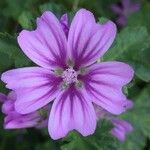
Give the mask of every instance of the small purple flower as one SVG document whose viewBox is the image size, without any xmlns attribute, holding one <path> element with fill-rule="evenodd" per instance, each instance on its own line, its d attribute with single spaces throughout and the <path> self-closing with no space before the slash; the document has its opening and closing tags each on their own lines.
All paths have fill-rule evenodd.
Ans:
<svg viewBox="0 0 150 150">
<path fill-rule="evenodd" d="M 112 122 L 114 126 L 115 127 L 111 130 L 111 134 L 117 138 L 117 139 L 121 141 L 125 141 L 125 135 L 128 133 L 132 132 L 133 128 L 130 123 L 129 123 L 126 121 L 120 119 L 114 118 L 113 120 L 112 118 Z"/>
<path fill-rule="evenodd" d="M 54 14 L 48 11 L 44 12 L 42 16 L 37 19 L 37 30 L 31 31 L 23 30 L 18 37 L 18 42 L 24 53 L 34 62 L 41 67 L 29 67 L 11 70 L 3 73 L 2 80 L 7 84 L 6 87 L 13 90 L 17 93 L 17 99 L 15 103 L 15 107 L 16 111 L 22 114 L 27 114 L 35 111 L 39 109 L 53 101 L 52 107 L 49 118 L 48 128 L 50 136 L 54 139 L 58 139 L 66 136 L 68 132 L 75 129 L 84 136 L 86 136 L 94 133 L 96 126 L 96 115 L 93 104 L 94 103 L 100 106 L 104 109 L 113 114 L 119 114 L 125 111 L 128 104 L 130 102 L 122 92 L 122 87 L 126 84 L 130 82 L 133 77 L 133 70 L 129 65 L 116 61 L 96 63 L 99 58 L 109 49 L 116 35 L 116 26 L 113 22 L 109 21 L 104 24 L 97 24 L 92 13 L 84 9 L 80 9 L 76 14 L 69 28 L 66 15 L 62 24 L 54 15 Z M 69 29 L 68 34 L 66 31 L 67 27 Z M 61 25 L 65 23 L 65 27 Z"/>
<path fill-rule="evenodd" d="M 37 111 L 27 114 L 20 114 L 15 110 L 14 105 L 16 100 L 16 96 L 15 92 L 11 92 L 7 95 L 9 96 L 2 97 L 4 98 L 3 100 L 2 111 L 5 115 L 4 122 L 4 128 L 7 129 L 13 129 L 22 128 L 37 127 L 42 126 L 40 127 L 45 127 L 45 125 L 47 126 L 47 123 L 45 124 L 47 121 L 46 117 L 44 118 L 41 114 L 41 113 Z M 46 109 L 43 111 L 47 111 Z"/>
<path fill-rule="evenodd" d="M 112 11 L 116 14 L 118 15 L 117 24 L 121 26 L 125 26 L 127 23 L 127 19 L 132 13 L 137 11 L 139 10 L 141 6 L 139 2 L 135 2 L 131 3 L 130 0 L 121 0 L 121 3 L 117 4 L 113 4 L 111 7 Z"/>
<path fill-rule="evenodd" d="M 128 133 L 132 132 L 133 128 L 130 123 L 127 122 L 123 120 L 119 119 L 115 116 L 111 114 L 107 111 L 97 105 L 94 105 L 94 107 L 96 111 L 97 120 L 105 119 L 111 121 L 114 127 L 112 128 L 111 133 L 114 136 L 119 140 L 121 141 L 125 141 L 125 135 Z M 133 107 L 133 103 L 130 101 L 127 106 L 127 109 L 131 109 Z"/>
</svg>

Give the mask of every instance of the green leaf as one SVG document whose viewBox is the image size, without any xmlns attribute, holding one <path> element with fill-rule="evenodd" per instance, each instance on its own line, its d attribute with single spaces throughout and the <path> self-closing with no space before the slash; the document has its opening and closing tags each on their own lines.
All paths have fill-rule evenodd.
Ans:
<svg viewBox="0 0 150 150">
<path fill-rule="evenodd" d="M 44 3 L 46 4 L 40 5 L 40 10 L 42 14 L 44 11 L 52 11 L 59 19 L 66 11 L 63 5 L 59 4 L 51 3 Z"/>
<path fill-rule="evenodd" d="M 18 46 L 15 38 L 10 35 L 6 33 L 0 33 L 0 52 L 7 54 L 11 57 L 13 57 L 13 55 L 15 51 L 19 51 L 19 47 Z"/>
<path fill-rule="evenodd" d="M 7 70 L 13 66 L 13 60 L 11 59 L 10 58 L 7 54 L 1 53 L 0 54 L 0 77 L 2 73 Z M 2 81 L 0 81 L 0 92 L 7 93 L 7 90 L 4 85 Z"/>
<path fill-rule="evenodd" d="M 79 133 L 75 132 L 71 132 L 64 140 L 66 143 L 68 142 L 68 144 L 63 145 L 61 148 L 63 150 L 107 150 L 111 149 L 112 150 L 116 150 L 116 141 L 111 135 L 109 132 L 112 127 L 112 126 L 108 121 L 102 120 L 97 124 L 97 128 L 96 131 L 93 135 L 86 137 L 81 136 Z"/>
<path fill-rule="evenodd" d="M 98 23 L 103 24 L 105 24 L 109 19 L 104 17 L 100 17 Z"/>
<path fill-rule="evenodd" d="M 19 47 L 17 43 L 17 40 L 13 37 L 10 35 L 6 33 L 0 33 L 0 52 L 6 54 L 12 59 L 14 60 L 14 63 L 16 67 L 21 67 L 31 65 L 31 61 L 24 55 L 22 51 Z"/>
<path fill-rule="evenodd" d="M 106 61 L 107 60 L 118 60 L 123 61 L 133 66 L 136 75 L 143 80 L 147 82 L 150 81 L 150 69 L 147 68 L 150 68 L 150 61 L 149 57 L 150 51 L 149 53 L 150 47 L 150 37 L 148 32 L 146 28 L 144 27 L 127 27 L 121 31 L 118 35 L 113 45 L 106 53 L 103 57 L 102 60 Z"/>
<path fill-rule="evenodd" d="M 102 0 L 98 0 L 100 1 L 97 1 L 97 5 L 96 8 L 97 6 L 97 11 L 99 11 L 102 16 L 105 17 L 109 17 L 109 18 L 113 16 L 114 16 L 114 14 L 111 10 L 111 5 L 118 2 L 116 1 L 118 0 L 112 0 L 114 1 L 110 0 L 104 0 L 106 1 Z"/>
<path fill-rule="evenodd" d="M 4 7 L 3 12 L 3 14 L 7 17 L 12 17 L 17 20 L 19 16 L 22 12 L 31 8 L 33 9 L 33 7 L 37 2 L 39 0 L 33 0 L 35 1 L 29 0 L 24 0 L 26 1 L 18 0 L 13 0 L 13 3 L 12 0 L 5 0 L 5 3 L 6 7 Z"/>
<path fill-rule="evenodd" d="M 34 20 L 36 20 L 34 17 L 34 16 L 31 12 L 27 11 L 23 11 L 25 12 L 21 12 L 23 13 L 19 16 L 18 21 L 22 27 L 22 28 L 27 29 L 33 29 L 35 27 L 34 22 Z"/>
<path fill-rule="evenodd" d="M 142 51 L 148 47 L 149 47 L 150 43 L 150 40 L 149 35 L 146 28 L 144 27 L 126 27 L 119 33 L 118 34 L 116 39 L 112 46 L 106 53 L 103 58 L 105 60 L 112 60 L 120 58 L 124 53 L 129 51 L 131 54 L 136 51 L 138 53 Z"/>
<path fill-rule="evenodd" d="M 134 131 L 128 135 L 126 137 L 126 141 L 124 142 L 119 142 L 118 140 L 118 150 L 133 150 L 133 146 L 134 148 L 134 150 L 142 150 L 144 147 L 146 143 L 146 138 L 140 130 L 139 132 L 139 129 L 134 127 Z"/>
<path fill-rule="evenodd" d="M 133 131 L 133 132 L 128 135 L 124 144 L 119 145 L 119 150 L 133 150 L 133 146 L 134 148 L 134 150 L 139 150 L 143 149 L 146 143 L 146 137 L 149 137 L 150 139 L 150 116 L 149 118 L 150 110 L 150 86 L 149 86 L 145 88 L 134 98 L 134 107 L 130 110 L 123 114 L 122 113 L 122 118 L 129 121 L 132 125 L 134 130 Z"/>
<path fill-rule="evenodd" d="M 54 141 L 50 140 L 48 141 L 43 144 L 37 144 L 36 149 L 37 150 L 60 150 L 59 145 Z"/>
<path fill-rule="evenodd" d="M 129 63 L 134 68 L 135 72 L 136 75 L 141 79 L 146 82 L 150 81 L 150 58 L 149 60 L 150 52 L 149 41 L 147 41 L 146 47 L 142 49 L 141 47 L 141 49 L 135 48 L 132 52 L 128 51 L 123 54 L 123 56 L 121 56 L 119 60 Z M 149 48 L 146 48 L 147 47 Z"/>
<path fill-rule="evenodd" d="M 7 94 L 8 93 L 8 89 L 6 89 L 4 84 L 1 80 L 0 83 L 0 92 L 3 93 Z"/>
<path fill-rule="evenodd" d="M 8 69 L 11 68 L 11 67 L 13 64 L 12 58 L 11 60 L 10 58 L 7 54 L 3 53 L 0 53 L 0 72 L 3 72 Z"/>
<path fill-rule="evenodd" d="M 133 110 L 133 116 L 132 118 L 133 120 L 139 128 L 144 134 L 144 135 L 149 137 L 150 139 L 150 116 L 149 118 L 150 110 L 150 86 L 147 87 L 140 93 L 136 99 L 135 104 L 135 106 Z"/>
</svg>

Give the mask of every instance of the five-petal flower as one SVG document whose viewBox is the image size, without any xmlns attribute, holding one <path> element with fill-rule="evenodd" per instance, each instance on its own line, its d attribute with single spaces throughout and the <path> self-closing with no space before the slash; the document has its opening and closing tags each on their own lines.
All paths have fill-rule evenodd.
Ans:
<svg viewBox="0 0 150 150">
<path fill-rule="evenodd" d="M 22 30 L 18 37 L 18 42 L 23 51 L 32 61 L 36 63 L 40 67 L 29 67 L 11 70 L 3 73 L 2 80 L 6 83 L 6 87 L 17 92 L 17 99 L 15 103 L 15 109 L 22 114 L 27 114 L 35 111 L 53 101 L 52 107 L 49 118 L 48 128 L 50 135 L 53 139 L 58 139 L 64 137 L 70 131 L 75 129 L 84 136 L 94 133 L 96 126 L 96 115 L 93 104 L 95 103 L 103 108 L 113 114 L 119 114 L 125 111 L 127 106 L 130 102 L 122 92 L 122 87 L 129 82 L 130 82 L 133 77 L 133 71 L 130 66 L 121 62 L 114 61 L 110 62 L 101 62 L 97 64 L 96 61 L 108 50 L 115 38 L 116 34 L 116 26 L 113 22 L 109 21 L 104 24 L 97 24 L 92 13 L 84 9 L 80 9 L 75 15 L 70 26 L 68 25 L 66 16 L 60 20 L 64 21 L 62 23 L 49 11 L 44 12 L 42 16 L 37 19 L 37 29 L 33 31 Z"/>
</svg>

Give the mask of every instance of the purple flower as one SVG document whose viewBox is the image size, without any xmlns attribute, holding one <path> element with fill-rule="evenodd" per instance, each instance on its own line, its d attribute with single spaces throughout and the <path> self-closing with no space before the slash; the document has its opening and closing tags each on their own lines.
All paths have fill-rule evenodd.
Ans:
<svg viewBox="0 0 150 150">
<path fill-rule="evenodd" d="M 112 119 L 112 124 L 113 122 L 114 127 L 111 131 L 111 134 L 115 136 L 118 140 L 123 141 L 125 141 L 125 135 L 128 133 L 132 132 L 133 128 L 130 123 L 129 123 L 126 121 L 120 119 L 114 118 L 116 119 Z"/>
<path fill-rule="evenodd" d="M 45 127 L 45 124 L 47 127 L 47 121 L 46 117 L 44 118 L 41 114 L 41 113 L 37 111 L 27 114 L 20 114 L 15 110 L 14 105 L 16 100 L 16 96 L 15 92 L 11 92 L 7 95 L 9 96 L 2 97 L 4 98 L 3 100 L 2 111 L 5 115 L 4 122 L 4 128 L 7 129 L 25 128 L 34 127 Z M 43 111 L 47 111 L 46 109 Z"/>
<path fill-rule="evenodd" d="M 110 21 L 104 24 L 97 24 L 92 13 L 84 9 L 80 9 L 76 14 L 69 28 L 68 37 L 66 31 L 58 19 L 54 15 L 54 14 L 48 11 L 44 12 L 42 16 L 37 19 L 37 30 L 31 31 L 23 30 L 18 37 L 18 42 L 24 53 L 34 62 L 41 67 L 29 67 L 11 70 L 3 73 L 2 80 L 7 84 L 6 87 L 13 90 L 17 93 L 17 99 L 15 103 L 15 110 L 22 114 L 27 114 L 35 111 L 39 109 L 53 101 L 53 103 L 49 118 L 48 128 L 50 136 L 54 139 L 58 139 L 66 136 L 68 132 L 75 129 L 84 136 L 86 136 L 94 133 L 96 126 L 96 114 L 93 105 L 95 103 L 113 114 L 119 114 L 125 111 L 129 101 L 122 92 L 122 87 L 126 84 L 130 82 L 133 77 L 133 69 L 128 65 L 117 61 L 96 63 L 96 62 L 110 47 L 116 35 L 116 25 Z"/>
<path fill-rule="evenodd" d="M 96 112 L 97 120 L 105 119 L 111 121 L 114 126 L 111 131 L 111 134 L 117 138 L 117 139 L 121 141 L 125 141 L 125 135 L 128 133 L 132 132 L 133 128 L 130 123 L 127 122 L 123 120 L 116 118 L 117 117 L 111 114 L 107 111 L 100 107 L 96 105 L 94 105 Z M 127 109 L 131 109 L 133 107 L 133 103 L 130 101 L 127 106 Z"/>
<path fill-rule="evenodd" d="M 127 19 L 132 13 L 137 11 L 139 10 L 141 6 L 140 7 L 140 3 L 136 2 L 131 3 L 130 0 L 121 0 L 121 3 L 117 4 L 113 4 L 111 7 L 112 11 L 116 14 L 118 15 L 117 24 L 121 26 L 125 26 L 127 23 Z"/>
</svg>

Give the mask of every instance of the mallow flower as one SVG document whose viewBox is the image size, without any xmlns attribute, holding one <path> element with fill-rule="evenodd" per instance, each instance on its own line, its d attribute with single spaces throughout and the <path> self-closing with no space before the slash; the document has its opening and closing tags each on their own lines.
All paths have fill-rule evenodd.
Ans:
<svg viewBox="0 0 150 150">
<path fill-rule="evenodd" d="M 93 104 L 94 103 L 113 114 L 120 114 L 126 110 L 126 106 L 131 103 L 122 92 L 122 87 L 126 84 L 130 82 L 133 77 L 133 69 L 127 64 L 115 61 L 97 63 L 97 60 L 109 49 L 115 38 L 116 34 L 116 26 L 113 22 L 109 21 L 103 24 L 97 24 L 93 15 L 90 11 L 81 8 L 75 15 L 70 25 L 68 24 L 66 15 L 61 18 L 61 22 L 57 19 L 53 13 L 49 11 L 44 12 L 40 18 L 37 18 L 37 26 L 36 30 L 32 31 L 23 30 L 18 37 L 18 43 L 25 54 L 34 62 L 39 66 L 21 68 L 8 71 L 2 74 L 2 81 L 6 82 L 6 87 L 16 92 L 17 96 L 15 104 L 15 108 L 18 113 L 23 114 L 31 113 L 43 107 L 53 101 L 52 107 L 50 112 L 48 124 L 48 129 L 50 136 L 54 139 L 58 139 L 66 136 L 69 131 L 76 130 L 84 136 L 87 136 L 94 133 L 96 126 L 96 115 Z"/>
<path fill-rule="evenodd" d="M 31 113 L 27 114 L 20 114 L 16 111 L 14 106 L 16 99 L 16 93 L 12 91 L 8 94 L 8 96 L 5 95 L 1 96 L 2 95 L 0 92 L 0 99 L 2 103 L 3 101 L 2 108 L 2 112 L 3 112 L 5 117 L 4 118 L 4 128 L 7 129 L 11 129 L 28 128 L 33 127 L 42 128 L 47 126 L 47 121 L 48 123 L 47 117 L 50 107 L 50 105 L 46 106 L 40 110 L 39 111 L 35 111 Z"/>
<path fill-rule="evenodd" d="M 125 141 L 126 134 L 127 134 L 133 131 L 133 127 L 132 126 L 129 122 L 119 119 L 115 119 L 117 118 L 113 119 L 112 118 L 112 122 L 114 126 L 112 130 L 111 129 L 111 134 L 117 138 L 117 139 L 121 141 Z"/>
<path fill-rule="evenodd" d="M 118 15 L 117 24 L 121 26 L 125 26 L 127 24 L 127 20 L 130 15 L 135 12 L 139 10 L 141 6 L 139 2 L 131 2 L 131 0 L 121 0 L 121 2 L 116 4 L 113 4 L 111 7 L 112 11 L 116 14 Z"/>
</svg>

